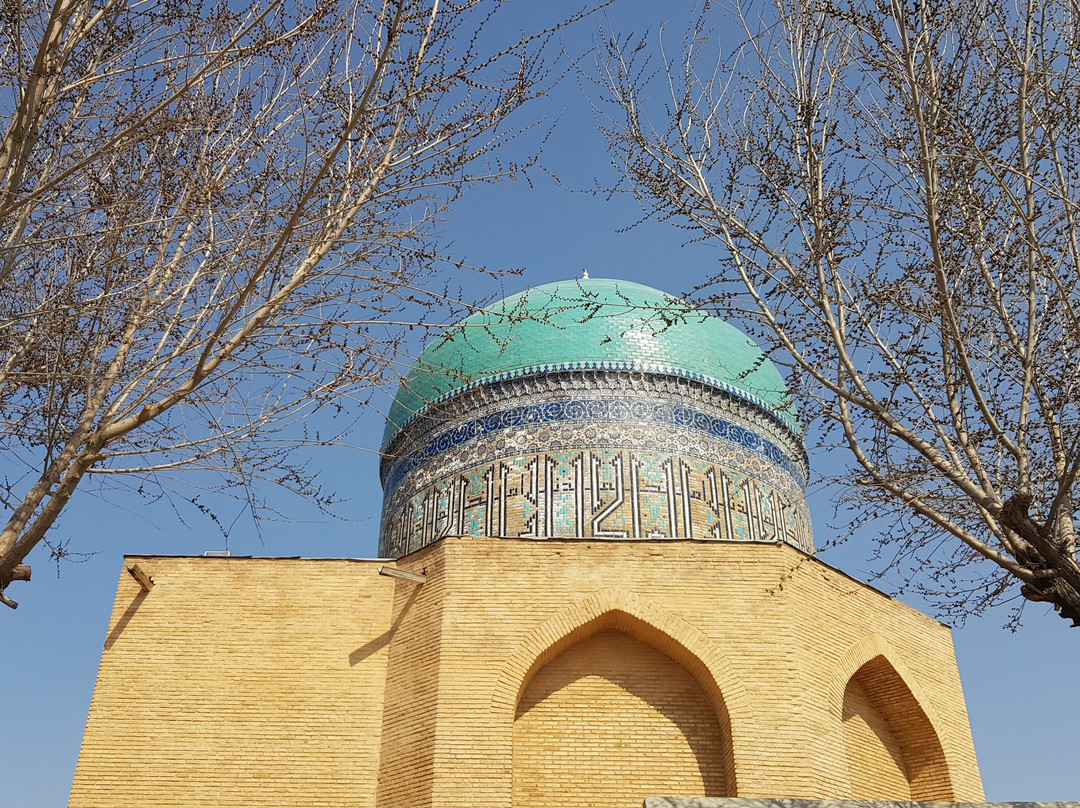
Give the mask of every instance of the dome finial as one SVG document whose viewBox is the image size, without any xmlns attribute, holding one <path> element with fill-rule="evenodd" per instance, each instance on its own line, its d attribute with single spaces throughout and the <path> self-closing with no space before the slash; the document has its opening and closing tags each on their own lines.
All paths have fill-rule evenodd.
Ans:
<svg viewBox="0 0 1080 808">
<path fill-rule="evenodd" d="M 582 277 L 583 280 L 587 280 L 589 279 L 589 275 L 588 270 L 587 268 L 583 268 L 583 272 Z"/>
</svg>

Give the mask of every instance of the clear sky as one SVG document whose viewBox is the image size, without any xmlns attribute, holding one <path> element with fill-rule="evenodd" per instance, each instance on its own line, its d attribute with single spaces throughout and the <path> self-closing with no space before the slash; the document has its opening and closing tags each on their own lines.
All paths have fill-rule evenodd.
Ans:
<svg viewBox="0 0 1080 808">
<path fill-rule="evenodd" d="M 4 784 L 0 804 L 17 808 L 58 808 L 66 804 L 124 553 L 194 553 L 223 548 L 225 541 L 210 523 L 187 515 L 183 523 L 168 502 L 110 502 L 89 487 L 79 492 L 55 533 L 56 539 L 72 539 L 71 550 L 96 554 L 56 570 L 44 553 L 31 557 L 35 581 L 11 587 L 20 610 L 0 612 L 0 681 L 8 698 L 0 715 L 0 775 Z M 532 111 L 557 125 L 544 153 L 544 164 L 562 180 L 561 186 L 541 171 L 534 172 L 532 184 L 522 180 L 475 189 L 443 227 L 456 255 L 474 265 L 524 269 L 523 274 L 496 281 L 463 271 L 455 280 L 476 298 L 498 297 L 549 281 L 578 277 L 586 267 L 592 276 L 631 279 L 679 295 L 716 270 L 719 253 L 701 245 L 686 246 L 680 232 L 652 222 L 625 230 L 641 217 L 632 200 L 577 191 L 613 181 L 606 146 L 596 129 L 589 96 L 595 93 L 571 74 Z M 1080 770 L 1073 750 L 1080 717 L 1076 686 L 1080 665 L 1080 633 L 1043 606 L 1029 604 L 1020 632 L 1003 631 L 1004 612 L 974 621 L 953 633 L 988 800 L 1080 800 Z M 382 495 L 378 485 L 376 452 L 383 429 L 380 411 L 347 407 L 347 417 L 356 419 L 351 446 L 329 448 L 314 457 L 328 486 L 345 499 L 342 522 L 319 518 L 300 502 L 281 502 L 290 520 L 263 525 L 261 537 L 243 518 L 239 504 L 224 518 L 239 515 L 227 544 L 234 554 L 374 557 Z M 667 40 L 676 44 L 696 5 L 685 0 L 621 0 L 608 12 L 606 25 L 621 31 L 651 29 L 655 40 L 662 22 L 668 21 Z M 527 27 L 580 7 L 576 1 L 510 2 L 508 21 Z M 863 579 L 871 544 L 857 537 L 840 550 L 825 553 L 823 560 Z M 818 544 L 832 538 L 832 490 L 812 483 L 809 494 Z M 565 37 L 569 52 L 583 52 L 597 38 L 597 19 Z M 811 464 L 820 469 L 844 460 L 810 445 Z M 296 587 L 318 587 L 318 581 L 296 580 Z"/>
</svg>

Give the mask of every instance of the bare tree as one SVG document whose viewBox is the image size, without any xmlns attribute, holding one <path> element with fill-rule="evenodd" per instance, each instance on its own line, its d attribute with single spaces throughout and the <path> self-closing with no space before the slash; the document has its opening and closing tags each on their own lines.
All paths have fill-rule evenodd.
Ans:
<svg viewBox="0 0 1080 808">
<path fill-rule="evenodd" d="M 768 4 L 705 11 L 674 54 L 631 39 L 611 39 L 598 64 L 614 109 L 604 125 L 624 181 L 653 214 L 718 247 L 721 269 L 699 290 L 708 301 L 742 320 L 792 365 L 807 407 L 852 457 L 848 503 L 855 525 L 889 517 L 879 553 L 884 562 L 902 569 L 951 616 L 959 618 L 1020 594 L 1030 601 L 1047 601 L 1080 625 L 1080 570 L 1076 547 L 1077 473 L 1080 466 L 1080 206 L 1080 7 L 1075 0 L 776 0 Z M 722 54 L 710 32 L 712 24 L 740 29 L 739 44 Z"/>
<path fill-rule="evenodd" d="M 0 149 L 0 446 L 5 472 L 0 493 L 8 518 L 0 536 L 0 602 L 16 605 L 3 590 L 14 580 L 29 580 L 26 555 L 44 540 L 80 484 L 91 475 L 141 474 L 140 486 L 161 485 L 175 469 L 206 469 L 243 493 L 258 481 L 276 482 L 321 505 L 328 500 L 290 450 L 299 443 L 326 443 L 328 436 L 305 436 L 298 421 L 352 391 L 369 389 L 391 372 L 402 320 L 422 317 L 425 307 L 443 302 L 444 292 L 426 289 L 442 258 L 436 222 L 469 184 L 501 178 L 522 167 L 498 162 L 496 151 L 515 134 L 507 118 L 541 91 L 550 67 L 543 57 L 551 30 L 500 43 L 491 21 L 501 3 L 490 0 L 256 0 L 242 5 L 191 0 L 23 0 L 0 5 L 0 118 L 5 129 Z"/>
</svg>

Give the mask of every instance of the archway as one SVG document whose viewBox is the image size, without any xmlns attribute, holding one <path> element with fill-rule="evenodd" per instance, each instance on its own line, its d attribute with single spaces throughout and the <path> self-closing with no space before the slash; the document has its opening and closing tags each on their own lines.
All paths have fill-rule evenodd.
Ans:
<svg viewBox="0 0 1080 808">
<path fill-rule="evenodd" d="M 681 664 L 658 647 L 671 644 L 660 634 L 649 638 L 639 625 L 633 636 L 616 626 L 614 616 L 591 625 L 595 630 L 561 651 L 535 672 L 521 692 L 514 723 L 513 805 L 518 808 L 594 805 L 638 807 L 646 796 L 728 796 L 730 731 L 702 684 Z"/>
<path fill-rule="evenodd" d="M 939 738 L 925 712 L 910 689 L 885 656 L 879 654 L 862 665 L 849 679 L 844 692 L 842 713 L 844 739 L 851 789 L 850 797 L 857 799 L 922 800 L 953 800 L 954 795 L 943 750 Z"/>
</svg>

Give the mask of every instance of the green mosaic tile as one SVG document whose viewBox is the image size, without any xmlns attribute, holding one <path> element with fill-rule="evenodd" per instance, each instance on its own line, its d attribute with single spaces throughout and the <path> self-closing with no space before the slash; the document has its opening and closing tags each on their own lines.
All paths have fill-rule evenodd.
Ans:
<svg viewBox="0 0 1080 808">
<path fill-rule="evenodd" d="M 425 348 L 402 383 L 388 417 L 385 441 L 431 404 L 470 387 L 537 369 L 558 370 L 560 365 L 579 367 L 584 363 L 611 363 L 636 369 L 678 373 L 733 390 L 775 412 L 786 424 L 799 429 L 784 380 L 754 341 L 733 326 L 657 289 L 624 280 L 592 278 L 551 283 L 516 294 L 468 317 Z"/>
</svg>

